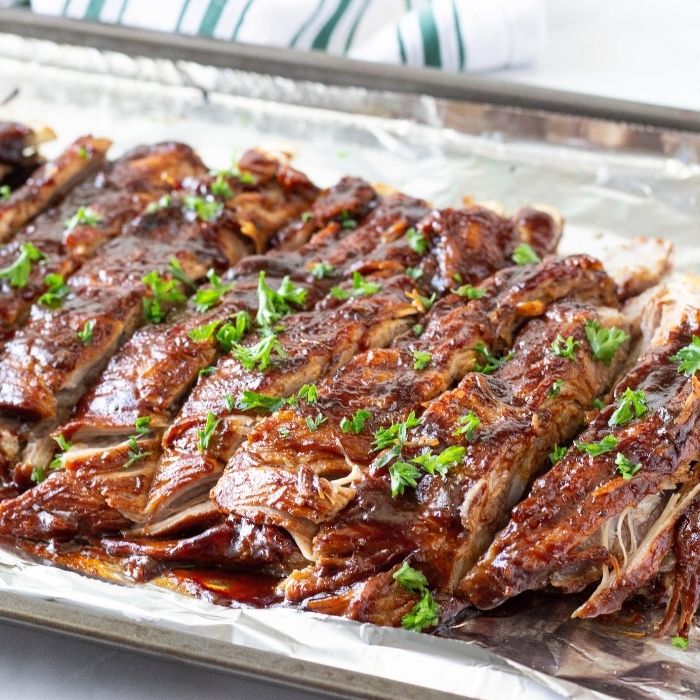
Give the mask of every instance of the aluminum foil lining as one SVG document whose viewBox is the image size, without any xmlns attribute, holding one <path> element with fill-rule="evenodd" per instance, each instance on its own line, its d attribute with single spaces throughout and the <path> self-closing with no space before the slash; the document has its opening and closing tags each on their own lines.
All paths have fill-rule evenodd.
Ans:
<svg viewBox="0 0 700 700">
<path fill-rule="evenodd" d="M 354 174 L 430 200 L 437 206 L 459 205 L 465 196 L 481 202 L 498 202 L 507 212 L 525 204 L 545 203 L 558 209 L 568 221 L 561 251 L 599 254 L 622 240 L 641 235 L 667 238 L 676 245 L 676 269 L 700 274 L 700 137 L 662 130 L 476 104 L 326 86 L 178 62 L 140 58 L 0 34 L 0 118 L 52 125 L 60 139 L 44 148 L 51 156 L 70 140 L 86 132 L 114 139 L 113 155 L 145 141 L 182 140 L 194 146 L 211 167 L 227 167 L 234 155 L 253 145 L 293 153 L 296 164 L 320 185 L 330 185 L 343 174 Z M 288 610 L 232 610 L 151 586 L 123 587 L 21 560 L 9 552 L 0 552 L 0 590 L 54 600 L 171 629 L 472 698 L 652 698 L 697 697 L 700 693 L 700 651 L 675 649 L 667 639 L 635 638 L 600 622 L 568 619 L 577 602 L 562 596 L 534 596 L 525 603 L 462 621 L 439 638 Z"/>
</svg>

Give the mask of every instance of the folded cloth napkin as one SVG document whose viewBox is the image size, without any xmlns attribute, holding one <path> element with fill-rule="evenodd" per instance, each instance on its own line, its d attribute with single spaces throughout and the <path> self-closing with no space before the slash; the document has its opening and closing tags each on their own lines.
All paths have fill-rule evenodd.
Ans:
<svg viewBox="0 0 700 700">
<path fill-rule="evenodd" d="M 376 62 L 436 67 L 451 71 L 475 71 L 527 64 L 541 53 L 545 39 L 545 0 L 31 0 L 32 8 L 38 13 L 107 22 L 148 29 L 199 35 L 238 42 L 323 51 Z"/>
</svg>

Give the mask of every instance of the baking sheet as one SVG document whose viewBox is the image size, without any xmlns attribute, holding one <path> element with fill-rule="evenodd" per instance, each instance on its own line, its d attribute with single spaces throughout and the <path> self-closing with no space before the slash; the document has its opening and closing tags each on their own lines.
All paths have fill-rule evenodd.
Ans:
<svg viewBox="0 0 700 700">
<path fill-rule="evenodd" d="M 700 273 L 700 148 L 698 138 L 680 133 L 413 96 L 372 93 L 359 88 L 338 88 L 164 60 L 140 59 L 78 47 L 59 48 L 55 44 L 0 34 L 0 108 L 0 118 L 50 124 L 60 136 L 45 152 L 55 154 L 69 140 L 87 131 L 114 139 L 113 156 L 138 143 L 178 138 L 194 146 L 211 167 L 226 167 L 234 155 L 253 145 L 295 153 L 295 163 L 320 185 L 329 185 L 348 172 L 431 200 L 438 206 L 459 205 L 465 195 L 480 201 L 497 201 L 510 211 L 523 204 L 544 203 L 559 209 L 568 221 L 562 252 L 594 252 L 636 235 L 663 236 L 676 243 L 678 268 Z M 645 698 L 697 697 L 700 687 L 695 671 L 700 665 L 700 652 L 675 650 L 667 640 L 633 639 L 599 623 L 567 620 L 574 603 L 570 598 L 534 598 L 525 606 L 464 621 L 452 632 L 460 641 L 365 625 L 288 610 L 230 610 L 149 586 L 126 588 L 21 561 L 9 552 L 0 552 L 0 590 L 59 601 L 193 635 L 470 697 L 592 698 L 604 695 Z"/>
</svg>

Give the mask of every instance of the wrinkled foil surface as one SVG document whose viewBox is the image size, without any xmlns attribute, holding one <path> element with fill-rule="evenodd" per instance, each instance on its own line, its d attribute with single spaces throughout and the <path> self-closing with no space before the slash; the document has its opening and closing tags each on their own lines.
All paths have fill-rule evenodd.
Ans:
<svg viewBox="0 0 700 700">
<path fill-rule="evenodd" d="M 228 167 L 233 157 L 252 145 L 292 153 L 296 165 L 320 185 L 330 185 L 343 174 L 354 174 L 430 200 L 437 206 L 460 205 L 465 196 L 479 202 L 497 202 L 509 212 L 524 204 L 547 204 L 561 211 L 567 222 L 561 251 L 598 253 L 605 261 L 605 250 L 638 235 L 669 238 L 675 245 L 677 270 L 700 274 L 700 136 L 601 121 L 415 96 L 333 87 L 180 62 L 140 58 L 0 34 L 0 118 L 51 126 L 60 138 L 43 149 L 49 157 L 83 132 L 114 139 L 113 156 L 144 141 L 181 140 L 195 147 L 210 167 Z M 420 635 L 290 610 L 228 609 L 152 586 L 126 587 L 29 562 L 0 550 L 0 590 L 57 601 L 182 632 L 474 698 L 667 698 L 700 696 L 700 641 L 685 652 L 640 631 L 652 629 L 653 613 L 643 612 L 644 624 L 631 629 L 599 621 L 573 621 L 568 618 L 578 602 L 572 597 L 541 594 L 529 596 L 483 616 L 466 615 L 438 635 Z"/>
</svg>

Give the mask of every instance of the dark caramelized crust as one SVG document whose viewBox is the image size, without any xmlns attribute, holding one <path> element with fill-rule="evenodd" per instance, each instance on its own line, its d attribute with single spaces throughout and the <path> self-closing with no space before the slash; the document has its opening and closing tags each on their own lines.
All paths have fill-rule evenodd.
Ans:
<svg viewBox="0 0 700 700">
<path fill-rule="evenodd" d="M 626 510 L 646 502 L 652 524 L 660 515 L 656 506 L 664 491 L 688 480 L 690 464 L 700 456 L 700 381 L 680 374 L 671 358 L 697 334 L 699 321 L 694 314 L 685 323 L 655 341 L 639 362 L 617 385 L 614 396 L 619 397 L 625 389 L 644 390 L 649 411 L 643 417 L 616 428 L 608 424 L 615 406 L 605 408 L 578 439 L 578 443 L 595 443 L 610 435 L 618 439 L 612 451 L 592 457 L 575 448 L 547 474 L 536 481 L 529 497 L 515 507 L 511 520 L 481 560 L 463 581 L 461 589 L 476 606 L 489 608 L 520 592 L 552 583 L 568 590 L 579 588 L 600 577 L 600 563 L 607 563 L 622 570 L 622 555 L 614 551 L 616 518 Z M 624 480 L 615 466 L 618 452 L 642 467 L 632 479 Z M 619 542 L 627 565 L 624 542 Z M 652 531 L 647 521 L 643 533 Z"/>
</svg>

